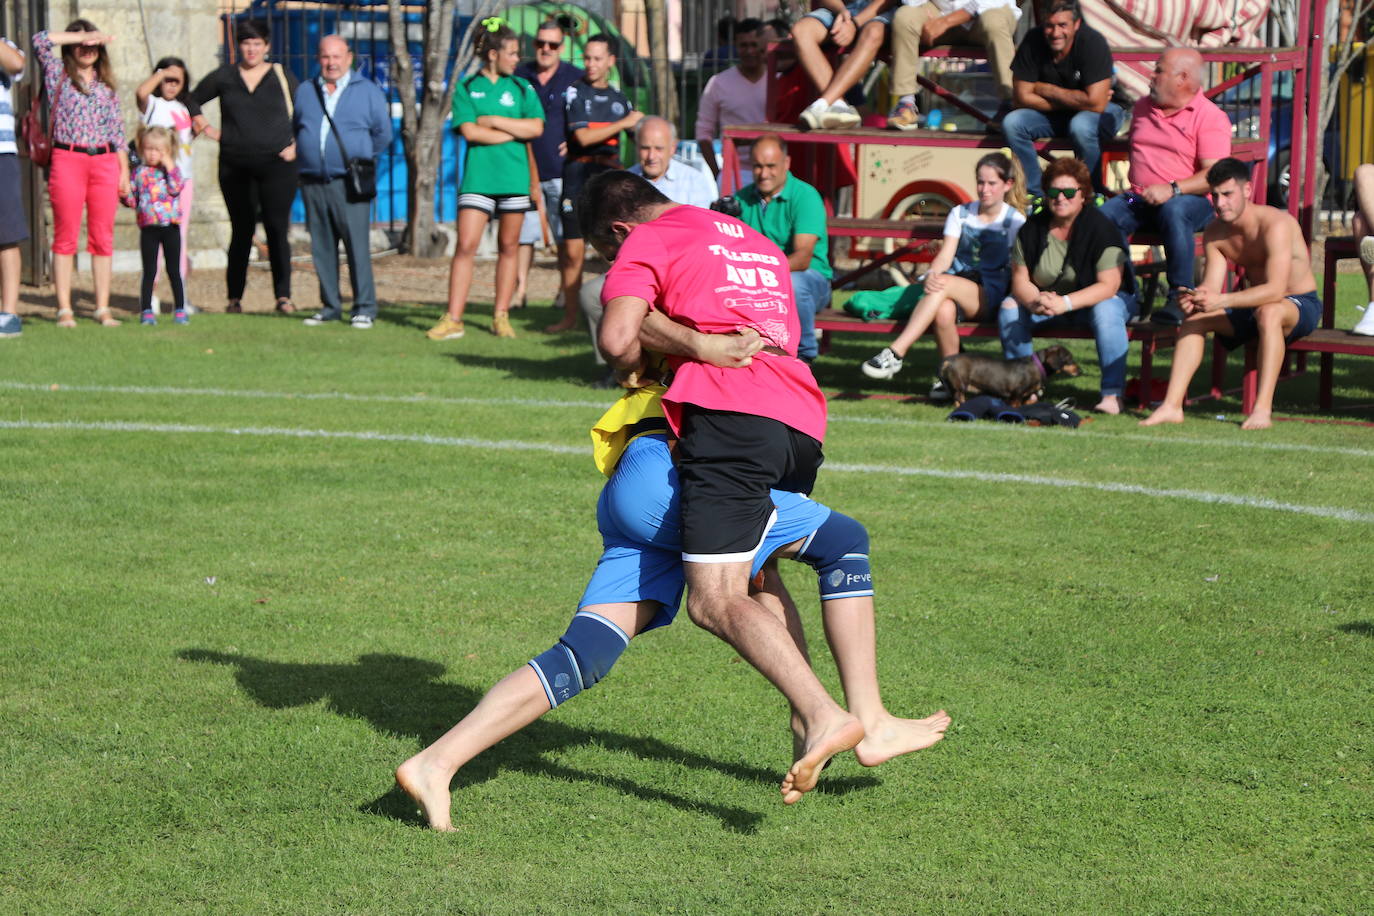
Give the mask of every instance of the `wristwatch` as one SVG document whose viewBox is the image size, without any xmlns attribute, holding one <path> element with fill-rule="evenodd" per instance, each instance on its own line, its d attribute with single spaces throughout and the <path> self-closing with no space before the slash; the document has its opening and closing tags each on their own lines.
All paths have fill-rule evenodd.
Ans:
<svg viewBox="0 0 1374 916">
<path fill-rule="evenodd" d="M 1171 181 L 1170 184 L 1172 191 L 1173 196 L 1178 196 L 1182 193 L 1178 181 Z"/>
</svg>

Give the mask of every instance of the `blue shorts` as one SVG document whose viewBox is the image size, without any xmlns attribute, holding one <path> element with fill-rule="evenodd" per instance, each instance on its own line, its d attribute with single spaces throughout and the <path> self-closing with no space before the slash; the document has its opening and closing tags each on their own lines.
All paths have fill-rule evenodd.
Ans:
<svg viewBox="0 0 1374 916">
<path fill-rule="evenodd" d="M 630 443 L 598 500 L 597 519 L 603 542 L 603 554 L 579 602 L 579 609 L 592 605 L 655 600 L 662 608 L 645 630 L 671 624 L 679 608 L 685 585 L 682 555 L 678 477 L 666 440 L 659 436 L 643 436 Z M 773 490 L 772 496 L 777 516 L 754 560 L 752 572 L 757 573 L 774 551 L 815 531 L 829 517 L 831 510 L 801 494 Z"/>
<path fill-rule="evenodd" d="M 828 31 L 834 23 L 835 15 L 831 10 L 823 8 L 810 11 L 803 18 L 812 18 L 821 22 Z M 862 28 L 874 22 L 879 23 L 886 28 L 890 28 L 895 9 L 890 8 L 877 14 L 858 28 Z M 870 4 L 864 0 L 857 0 L 846 6 L 851 18 L 857 17 L 860 12 Z"/>
<path fill-rule="evenodd" d="M 1323 313 L 1323 304 L 1314 290 L 1308 293 L 1286 296 L 1288 300 L 1294 303 L 1299 313 L 1298 321 L 1285 339 L 1285 343 L 1291 343 L 1306 336 L 1318 327 Z M 1258 338 L 1259 331 L 1253 308 L 1229 308 L 1224 310 L 1233 329 L 1233 334 L 1229 336 L 1219 335 L 1219 339 L 1228 350 Z"/>
</svg>

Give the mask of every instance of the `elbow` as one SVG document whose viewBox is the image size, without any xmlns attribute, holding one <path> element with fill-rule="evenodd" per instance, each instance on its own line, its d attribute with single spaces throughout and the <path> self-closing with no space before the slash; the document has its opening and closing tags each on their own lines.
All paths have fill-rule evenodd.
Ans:
<svg viewBox="0 0 1374 916">
<path fill-rule="evenodd" d="M 602 353 L 609 362 L 618 366 L 624 365 L 633 357 L 638 346 L 638 331 L 622 324 L 603 321 L 598 331 L 597 344 Z"/>
</svg>

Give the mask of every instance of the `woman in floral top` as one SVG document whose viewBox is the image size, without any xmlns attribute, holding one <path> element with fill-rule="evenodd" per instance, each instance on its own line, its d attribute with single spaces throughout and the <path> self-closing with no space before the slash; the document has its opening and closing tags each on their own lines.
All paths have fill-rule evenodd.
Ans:
<svg viewBox="0 0 1374 916">
<path fill-rule="evenodd" d="M 71 304 L 72 276 L 83 206 L 87 215 L 88 250 L 91 255 L 96 301 L 95 319 L 108 328 L 119 324 L 109 309 L 113 246 L 113 226 L 119 198 L 129 190 L 129 171 L 123 122 L 111 64 L 104 45 L 113 40 L 85 19 L 77 19 L 63 32 L 38 31 L 32 40 L 42 71 L 49 100 L 53 147 L 48 186 L 54 216 L 54 275 L 60 327 L 76 327 Z"/>
</svg>

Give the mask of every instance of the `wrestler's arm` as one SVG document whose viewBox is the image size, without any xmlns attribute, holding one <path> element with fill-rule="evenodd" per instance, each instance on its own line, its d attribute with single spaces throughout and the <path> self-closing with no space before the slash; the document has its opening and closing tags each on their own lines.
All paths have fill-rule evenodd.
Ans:
<svg viewBox="0 0 1374 916">
<path fill-rule="evenodd" d="M 647 300 L 633 296 L 618 296 L 605 303 L 603 318 L 599 328 L 597 341 L 598 346 L 609 363 L 616 369 L 631 369 L 640 366 L 643 356 L 640 340 L 640 332 L 651 305 Z"/>
<path fill-rule="evenodd" d="M 728 334 L 705 334 L 675 322 L 657 310 L 650 310 L 640 328 L 639 341 L 642 348 L 669 355 L 673 355 L 724 368 L 736 368 L 750 365 L 753 356 L 766 344 L 763 339 L 752 327 Z"/>
</svg>

